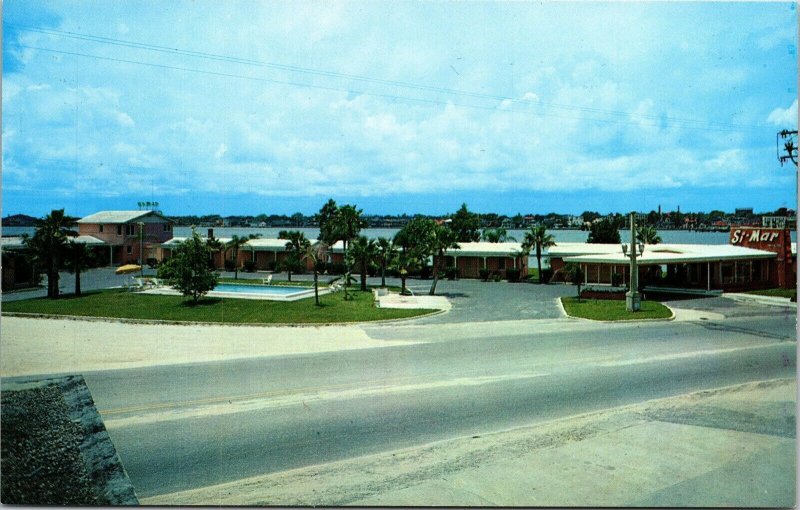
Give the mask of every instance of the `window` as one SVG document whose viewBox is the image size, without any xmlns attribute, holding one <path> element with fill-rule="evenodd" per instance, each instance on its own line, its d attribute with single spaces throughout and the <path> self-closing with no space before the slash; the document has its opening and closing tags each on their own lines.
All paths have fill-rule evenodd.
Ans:
<svg viewBox="0 0 800 510">
<path fill-rule="evenodd" d="M 732 283 L 734 276 L 734 264 L 730 263 L 722 263 L 721 268 L 722 284 L 728 283 Z"/>
<path fill-rule="evenodd" d="M 136 235 L 137 233 L 137 225 L 135 224 L 127 224 L 125 225 L 126 229 L 126 235 L 129 236 Z"/>
<path fill-rule="evenodd" d="M 506 259 L 504 258 L 498 258 L 498 269 L 501 270 L 505 270 L 506 268 Z"/>
<path fill-rule="evenodd" d="M 165 223 L 163 226 L 163 230 L 164 232 L 168 232 L 172 231 L 172 225 L 169 223 Z"/>
<path fill-rule="evenodd" d="M 128 255 L 132 254 L 132 245 L 128 245 L 127 247 L 126 245 L 126 251 Z"/>
<path fill-rule="evenodd" d="M 100 224 L 99 227 L 99 232 L 102 233 L 104 232 L 104 225 Z"/>
<path fill-rule="evenodd" d="M 122 234 L 122 225 L 117 225 L 117 235 L 121 236 Z"/>
</svg>

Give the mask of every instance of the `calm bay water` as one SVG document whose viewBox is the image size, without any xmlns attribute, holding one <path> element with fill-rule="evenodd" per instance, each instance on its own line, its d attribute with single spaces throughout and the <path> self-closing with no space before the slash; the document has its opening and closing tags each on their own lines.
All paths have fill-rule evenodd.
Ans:
<svg viewBox="0 0 800 510">
<path fill-rule="evenodd" d="M 729 232 L 699 232 L 679 230 L 661 230 L 657 232 L 664 243 L 687 244 L 729 244 Z M 263 238 L 277 238 L 280 230 L 298 230 L 302 232 L 310 239 L 316 239 L 320 230 L 316 228 L 251 228 L 229 227 L 213 227 L 214 235 L 218 238 L 228 238 L 233 235 L 246 236 L 253 234 L 258 234 Z M 557 242 L 586 242 L 588 231 L 572 230 L 549 230 Z M 391 229 L 369 228 L 362 231 L 362 234 L 370 238 L 386 237 L 391 238 L 397 233 L 398 229 Z M 32 235 L 35 230 L 31 227 L 3 227 L 2 236 L 18 236 L 24 233 Z M 185 237 L 191 234 L 191 227 L 175 227 L 174 232 L 175 237 Z M 521 242 L 524 236 L 525 230 L 508 230 L 509 235 Z M 620 234 L 623 241 L 628 241 L 631 233 L 627 230 L 621 230 Z M 202 235 L 206 235 L 209 227 L 200 227 L 196 230 Z M 796 241 L 796 231 L 792 231 L 792 240 Z"/>
</svg>

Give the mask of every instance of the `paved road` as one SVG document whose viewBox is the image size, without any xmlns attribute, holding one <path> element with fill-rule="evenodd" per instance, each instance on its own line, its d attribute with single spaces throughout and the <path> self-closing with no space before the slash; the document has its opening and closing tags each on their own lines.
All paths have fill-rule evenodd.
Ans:
<svg viewBox="0 0 800 510">
<path fill-rule="evenodd" d="M 598 325 L 569 321 L 543 321 L 539 331 L 520 330 L 515 323 L 496 323 L 482 329 L 459 325 L 428 325 L 424 330 L 433 343 L 369 350 L 84 374 L 92 394 L 139 495 L 143 497 L 458 436 L 478 434 L 564 416 L 703 389 L 768 378 L 794 376 L 796 362 L 794 320 L 761 307 L 761 314 L 717 322 Z M 418 326 L 368 329 L 374 338 L 421 334 Z"/>
</svg>

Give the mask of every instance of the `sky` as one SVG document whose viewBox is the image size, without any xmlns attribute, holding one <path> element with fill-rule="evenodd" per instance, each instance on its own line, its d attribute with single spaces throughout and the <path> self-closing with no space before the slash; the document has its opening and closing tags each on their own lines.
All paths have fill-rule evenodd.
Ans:
<svg viewBox="0 0 800 510">
<path fill-rule="evenodd" d="M 796 206 L 795 170 L 777 162 L 776 132 L 797 127 L 797 14 L 793 2 L 646 3 L 355 1 L 99 1 L 77 0 L 41 2 L 3 1 L 2 138 L 2 214 L 44 215 L 57 207 L 76 217 L 107 209 L 135 210 L 139 201 L 157 201 L 165 215 L 313 214 L 331 197 L 339 203 L 354 203 L 367 214 L 447 214 L 465 202 L 472 211 L 504 214 L 650 211 L 656 209 L 690 211 L 752 207 L 758 212 Z"/>
</svg>

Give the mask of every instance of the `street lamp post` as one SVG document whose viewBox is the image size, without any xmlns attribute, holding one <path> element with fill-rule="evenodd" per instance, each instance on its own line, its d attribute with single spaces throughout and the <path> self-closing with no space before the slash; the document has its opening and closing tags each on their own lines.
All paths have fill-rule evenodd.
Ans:
<svg viewBox="0 0 800 510">
<path fill-rule="evenodd" d="M 622 252 L 630 258 L 630 273 L 629 290 L 626 294 L 626 310 L 630 312 L 635 312 L 640 310 L 641 297 L 638 291 L 638 274 L 637 255 L 641 256 L 644 250 L 644 243 L 637 244 L 636 239 L 635 214 L 631 212 L 630 221 L 631 238 L 630 245 L 622 244 Z"/>
<path fill-rule="evenodd" d="M 139 239 L 140 243 L 139 256 L 140 276 L 144 277 L 143 276 L 143 249 L 144 227 L 145 226 L 144 222 L 138 222 L 139 230 Z"/>
</svg>

